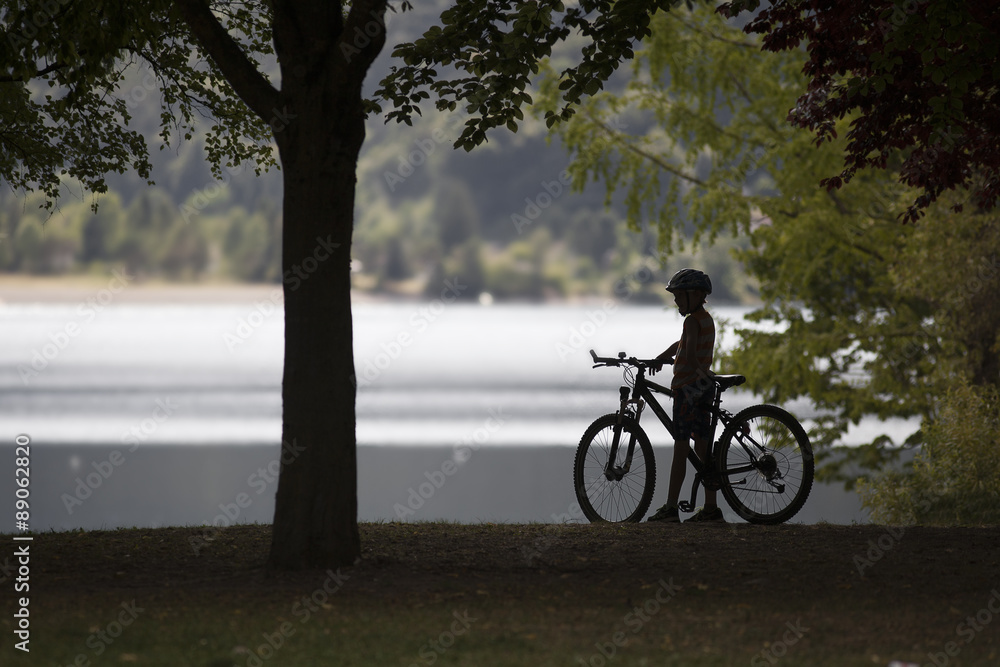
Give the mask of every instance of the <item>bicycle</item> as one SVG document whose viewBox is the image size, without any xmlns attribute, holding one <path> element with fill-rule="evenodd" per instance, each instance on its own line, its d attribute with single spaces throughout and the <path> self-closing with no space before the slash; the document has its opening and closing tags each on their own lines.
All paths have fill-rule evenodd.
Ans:
<svg viewBox="0 0 1000 667">
<path fill-rule="evenodd" d="M 747 407 L 735 415 L 721 407 L 722 395 L 726 390 L 745 383 L 743 375 L 713 375 L 714 393 L 709 410 L 712 417 L 710 446 L 706 463 L 699 459 L 692 445 L 688 457 L 696 470 L 689 501 L 678 502 L 680 511 L 691 512 L 695 507 L 699 485 L 720 490 L 728 505 L 742 518 L 751 523 L 776 524 L 789 520 L 802 508 L 811 490 L 814 474 L 814 459 L 808 437 L 800 423 L 783 408 L 764 404 Z M 574 461 L 574 484 L 580 507 L 589 521 L 636 522 L 644 517 L 652 500 L 656 474 L 653 450 L 648 436 L 638 422 L 647 404 L 670 434 L 675 436 L 674 424 L 653 394 L 658 393 L 674 397 L 673 391 L 648 379 L 645 371 L 673 361 L 643 360 L 619 352 L 618 358 L 602 358 L 590 349 L 595 368 L 603 366 L 625 366 L 625 386 L 620 387 L 620 405 L 617 413 L 604 415 L 593 422 L 582 436 Z M 715 433 L 720 422 L 724 428 L 720 438 L 715 441 Z"/>
</svg>

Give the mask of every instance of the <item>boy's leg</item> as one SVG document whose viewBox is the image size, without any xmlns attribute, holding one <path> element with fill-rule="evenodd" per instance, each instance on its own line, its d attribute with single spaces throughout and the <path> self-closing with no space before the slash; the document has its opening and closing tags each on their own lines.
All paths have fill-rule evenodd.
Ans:
<svg viewBox="0 0 1000 667">
<path fill-rule="evenodd" d="M 676 438 L 674 445 L 668 490 L 667 501 L 649 520 L 654 521 L 662 521 L 675 522 L 679 521 L 678 508 L 678 500 L 686 475 L 687 461 L 690 448 L 690 440 L 692 421 L 695 417 L 694 406 L 689 390 L 682 387 L 678 391 L 674 399 L 673 412 Z"/>
<path fill-rule="evenodd" d="M 689 439 L 685 438 L 675 441 L 668 491 L 667 502 L 654 513 L 649 519 L 650 521 L 665 522 L 679 522 L 678 501 L 680 491 L 686 474 L 687 454 L 690 448 Z"/>
<path fill-rule="evenodd" d="M 690 440 L 686 438 L 676 440 L 674 445 L 667 497 L 667 506 L 672 507 L 677 506 L 681 489 L 686 476 L 687 460 L 688 454 L 690 447 Z"/>
<path fill-rule="evenodd" d="M 702 412 L 698 419 L 693 435 L 695 451 L 699 459 L 706 465 L 711 465 L 712 462 L 708 460 L 711 426 L 710 416 L 708 412 Z M 705 500 L 703 509 L 687 520 L 689 522 L 701 522 L 726 523 L 717 502 L 717 490 L 705 488 Z"/>
<path fill-rule="evenodd" d="M 707 438 L 695 438 L 695 452 L 701 461 L 705 462 L 707 457 L 709 442 Z M 717 489 L 705 488 L 705 507 L 717 507 Z"/>
</svg>

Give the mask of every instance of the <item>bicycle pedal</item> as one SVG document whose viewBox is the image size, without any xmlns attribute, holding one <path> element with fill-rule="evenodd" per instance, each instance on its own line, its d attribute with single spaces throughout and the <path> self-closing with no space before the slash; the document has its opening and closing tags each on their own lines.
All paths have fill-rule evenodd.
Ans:
<svg viewBox="0 0 1000 667">
<path fill-rule="evenodd" d="M 690 502 L 686 501 L 679 501 L 678 504 L 678 509 L 683 512 L 688 513 L 693 512 L 695 508 Z"/>
</svg>

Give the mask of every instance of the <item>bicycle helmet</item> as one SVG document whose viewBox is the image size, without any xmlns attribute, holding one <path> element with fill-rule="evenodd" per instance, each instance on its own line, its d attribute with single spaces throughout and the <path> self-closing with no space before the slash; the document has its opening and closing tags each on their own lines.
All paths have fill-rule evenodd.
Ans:
<svg viewBox="0 0 1000 667">
<path fill-rule="evenodd" d="M 708 294 L 712 294 L 712 285 L 709 276 L 703 272 L 695 269 L 685 268 L 676 272 L 671 278 L 666 287 L 666 290 L 672 293 L 682 290 L 699 290 Z"/>
</svg>

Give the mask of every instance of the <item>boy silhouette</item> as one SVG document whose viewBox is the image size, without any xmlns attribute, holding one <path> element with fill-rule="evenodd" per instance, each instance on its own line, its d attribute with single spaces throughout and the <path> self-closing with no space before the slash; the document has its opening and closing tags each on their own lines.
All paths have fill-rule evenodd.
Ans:
<svg viewBox="0 0 1000 667">
<path fill-rule="evenodd" d="M 673 358 L 674 373 L 670 388 L 674 391 L 673 420 L 676 432 L 669 483 L 667 501 L 648 521 L 679 522 L 678 497 L 685 478 L 690 441 L 694 440 L 696 453 L 703 462 L 707 454 L 711 432 L 711 415 L 707 408 L 714 397 L 713 373 L 710 368 L 713 360 L 715 337 L 715 322 L 704 306 L 706 298 L 713 291 L 709 275 L 695 269 L 685 268 L 675 273 L 665 288 L 672 293 L 679 312 L 685 316 L 681 338 L 655 358 L 665 362 Z M 717 490 L 705 489 L 705 506 L 687 521 L 696 522 L 725 522 L 717 501 Z"/>
</svg>

